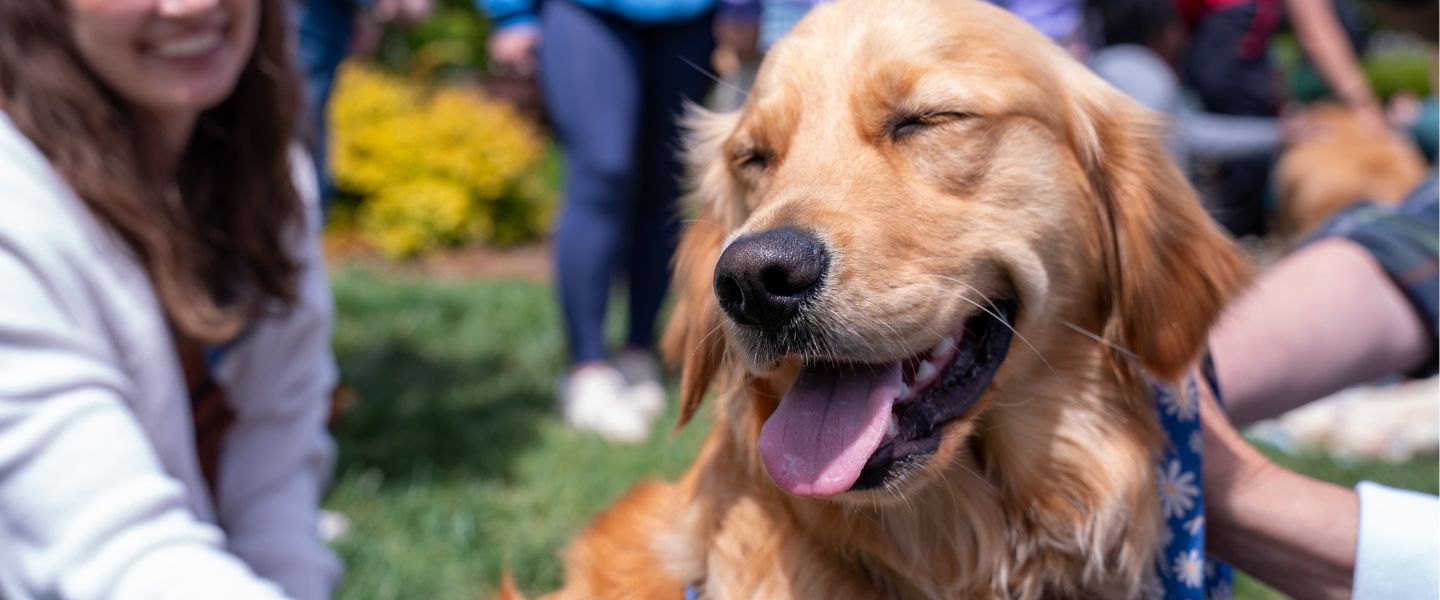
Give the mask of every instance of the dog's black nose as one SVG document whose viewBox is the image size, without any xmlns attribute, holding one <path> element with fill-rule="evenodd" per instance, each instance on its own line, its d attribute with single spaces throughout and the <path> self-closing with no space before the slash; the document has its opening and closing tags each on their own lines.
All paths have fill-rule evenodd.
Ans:
<svg viewBox="0 0 1440 600">
<path fill-rule="evenodd" d="M 740 237 L 733 241 L 718 260 L 713 286 L 721 307 L 734 320 L 739 323 L 773 329 L 778 329 L 794 318 L 801 303 L 817 291 L 829 266 L 829 256 L 821 242 L 813 235 L 801 230 L 786 227 Z"/>
</svg>

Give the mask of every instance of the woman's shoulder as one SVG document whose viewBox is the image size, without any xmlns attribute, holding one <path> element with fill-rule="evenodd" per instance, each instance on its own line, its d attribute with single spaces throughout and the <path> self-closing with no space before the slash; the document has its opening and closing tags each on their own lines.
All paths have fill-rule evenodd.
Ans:
<svg viewBox="0 0 1440 600">
<path fill-rule="evenodd" d="M 0 110 L 0 214 L 5 214 L 8 218 L 0 220 L 0 228 L 15 221 L 8 217 L 22 217 L 54 213 L 64 204 L 64 198 L 74 195 L 36 145 L 24 135 L 6 113 Z"/>
<path fill-rule="evenodd" d="M 103 228 L 36 146 L 21 132 L 4 112 L 0 110 L 0 216 L 0 253 L 21 254 L 22 260 L 35 266 L 49 266 L 60 262 L 73 265 L 116 259 L 114 236 Z"/>
</svg>

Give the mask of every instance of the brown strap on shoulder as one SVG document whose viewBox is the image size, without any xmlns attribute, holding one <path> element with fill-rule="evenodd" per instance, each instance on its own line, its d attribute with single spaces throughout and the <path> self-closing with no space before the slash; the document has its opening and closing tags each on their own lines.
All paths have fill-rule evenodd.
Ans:
<svg viewBox="0 0 1440 600">
<path fill-rule="evenodd" d="M 217 495 L 218 473 L 223 440 L 235 419 L 235 415 L 228 405 L 224 389 L 215 382 L 201 345 L 185 340 L 177 340 L 177 347 L 188 390 L 193 421 L 197 455 L 202 473 L 213 498 Z"/>
</svg>

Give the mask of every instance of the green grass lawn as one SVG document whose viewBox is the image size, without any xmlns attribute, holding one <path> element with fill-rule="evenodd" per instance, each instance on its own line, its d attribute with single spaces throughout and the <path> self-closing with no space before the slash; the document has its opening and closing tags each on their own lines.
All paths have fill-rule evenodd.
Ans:
<svg viewBox="0 0 1440 600">
<path fill-rule="evenodd" d="M 703 419 L 672 437 L 673 410 L 648 442 L 637 446 L 613 446 L 566 429 L 552 414 L 554 383 L 563 366 L 564 342 L 551 289 L 539 284 L 513 281 L 438 283 L 342 269 L 334 278 L 338 317 L 335 345 L 344 380 L 358 389 L 363 399 L 336 432 L 341 452 L 335 484 L 325 506 L 352 519 L 352 530 L 335 545 L 349 568 L 340 599 L 475 599 L 488 597 L 505 568 L 512 570 L 521 588 L 531 595 L 558 585 L 562 573 L 556 553 L 593 516 L 641 478 L 677 476 L 688 465 L 708 424 Z M 1431 458 L 1400 465 L 1341 464 L 1313 457 L 1279 457 L 1280 463 L 1348 486 L 1363 478 L 1435 493 L 1437 486 L 1437 461 Z M 1238 590 L 1241 598 L 1265 598 L 1268 592 L 1242 580 Z"/>
</svg>

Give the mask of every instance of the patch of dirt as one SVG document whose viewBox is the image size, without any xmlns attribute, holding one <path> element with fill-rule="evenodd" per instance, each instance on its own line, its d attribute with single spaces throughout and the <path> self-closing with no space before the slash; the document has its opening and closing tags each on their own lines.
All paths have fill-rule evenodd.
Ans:
<svg viewBox="0 0 1440 600">
<path fill-rule="evenodd" d="M 405 261 L 393 261 L 382 256 L 364 244 L 356 236 L 330 232 L 324 236 L 324 247 L 328 265 L 332 270 L 346 266 L 360 265 L 382 273 L 451 280 L 474 279 L 517 279 L 539 282 L 551 282 L 552 265 L 550 245 L 541 242 L 501 249 L 478 245 L 431 253 L 421 258 Z"/>
<path fill-rule="evenodd" d="M 523 279 L 541 282 L 551 281 L 552 262 L 550 245 L 542 243 L 503 249 L 497 249 L 480 246 L 431 255 L 413 266 L 426 275 L 443 278 L 496 278 Z"/>
</svg>

